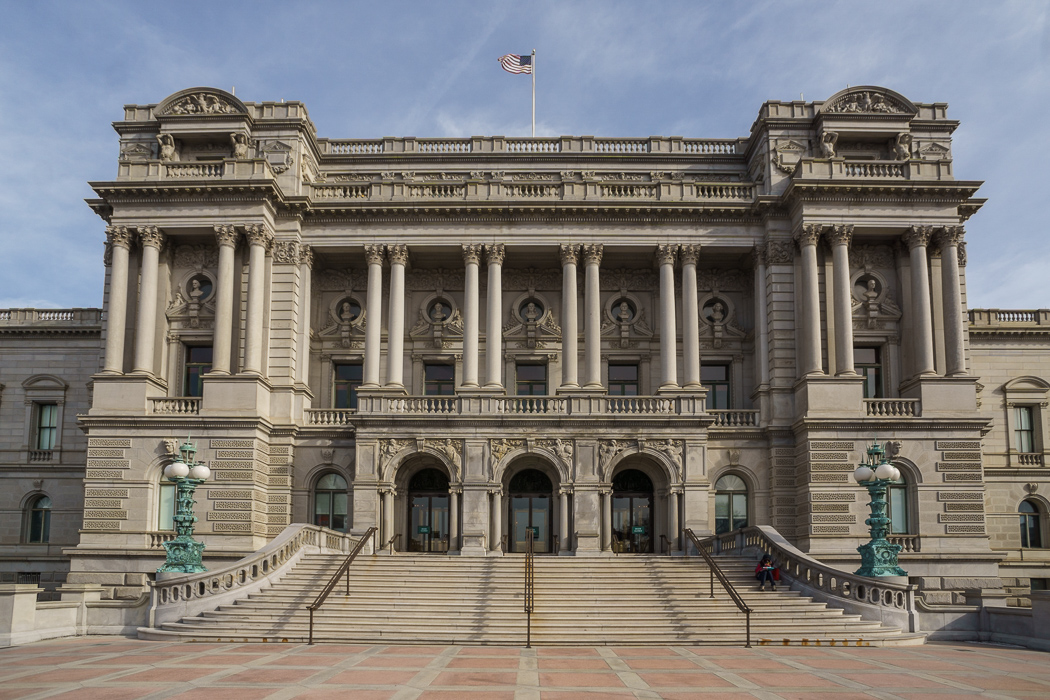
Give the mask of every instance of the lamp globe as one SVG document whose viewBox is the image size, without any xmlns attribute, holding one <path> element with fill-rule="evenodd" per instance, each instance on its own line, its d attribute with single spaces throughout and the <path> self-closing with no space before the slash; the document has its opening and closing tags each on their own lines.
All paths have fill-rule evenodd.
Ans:
<svg viewBox="0 0 1050 700">
<path fill-rule="evenodd" d="M 164 475 L 169 478 L 182 478 L 188 476 L 190 469 L 183 461 L 177 461 L 168 465 L 164 470 Z"/>
</svg>

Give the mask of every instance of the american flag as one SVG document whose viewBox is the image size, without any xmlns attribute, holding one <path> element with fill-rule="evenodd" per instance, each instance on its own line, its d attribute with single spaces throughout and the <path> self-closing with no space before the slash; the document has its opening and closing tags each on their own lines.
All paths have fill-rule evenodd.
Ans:
<svg viewBox="0 0 1050 700">
<path fill-rule="evenodd" d="M 525 55 L 507 54 L 498 59 L 503 69 L 511 73 L 520 74 L 530 74 L 533 72 L 532 55 Z"/>
</svg>

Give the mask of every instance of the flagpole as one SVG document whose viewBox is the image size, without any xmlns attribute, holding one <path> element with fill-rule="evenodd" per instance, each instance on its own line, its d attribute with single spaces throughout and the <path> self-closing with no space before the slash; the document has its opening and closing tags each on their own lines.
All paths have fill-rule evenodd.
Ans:
<svg viewBox="0 0 1050 700">
<path fill-rule="evenodd" d="M 532 129 L 532 137 L 535 138 L 535 92 L 536 70 L 536 52 L 534 48 L 531 55 L 532 57 Z"/>
</svg>

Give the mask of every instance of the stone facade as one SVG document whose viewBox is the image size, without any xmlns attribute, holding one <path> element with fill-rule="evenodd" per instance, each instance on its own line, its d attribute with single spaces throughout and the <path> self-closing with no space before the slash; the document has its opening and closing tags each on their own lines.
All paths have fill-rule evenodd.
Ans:
<svg viewBox="0 0 1050 700">
<path fill-rule="evenodd" d="M 191 434 L 215 477 L 198 491 L 199 532 L 213 561 L 255 550 L 292 522 L 310 521 L 335 502 L 316 485 L 331 473 L 348 483 L 347 528 L 379 527 L 380 543 L 399 550 L 421 541 L 464 555 L 500 555 L 521 535 L 522 471 L 540 472 L 544 542 L 562 555 L 601 556 L 628 549 L 680 552 L 684 527 L 703 535 L 718 528 L 718 479 L 735 475 L 748 523 L 774 526 L 798 547 L 850 569 L 865 538 L 866 497 L 850 476 L 872 436 L 891 440 L 906 483 L 901 492 L 903 567 L 947 603 L 970 584 L 999 586 L 999 561 L 1021 560 L 1016 507 L 1027 493 L 1044 497 L 1043 456 L 1021 468 L 1005 446 L 1009 429 L 996 392 L 1010 384 L 1026 401 L 1048 386 L 1050 351 L 1045 335 L 988 333 L 966 315 L 964 222 L 981 207 L 977 182 L 954 179 L 947 105 L 915 103 L 884 88 L 856 87 L 821 102 L 766 102 L 746 139 L 592 137 L 338 140 L 319 138 L 301 102 L 246 103 L 220 90 L 194 87 L 154 105 L 125 106 L 116 180 L 91 183 L 98 197 L 88 203 L 107 224 L 105 326 L 88 356 L 98 359 L 91 410 L 77 410 L 87 449 L 78 463 L 86 496 L 80 539 L 68 554 L 75 580 L 127 586 L 160 562 L 161 473 L 176 439 Z M 422 488 L 412 480 L 430 468 L 448 482 L 438 534 L 409 519 Z M 642 473 L 643 524 L 625 521 L 623 473 Z M 17 520 L 25 489 L 5 504 L 3 533 Z M 1048 575 L 1025 552 L 1014 578 Z M 194 370 L 202 347 L 211 351 L 198 383 Z M 353 384 L 356 407 L 336 407 Z"/>
</svg>

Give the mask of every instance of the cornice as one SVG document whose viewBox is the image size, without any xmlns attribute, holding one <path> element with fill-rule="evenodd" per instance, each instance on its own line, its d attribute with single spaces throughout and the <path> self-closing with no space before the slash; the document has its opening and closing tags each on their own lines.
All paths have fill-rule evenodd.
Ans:
<svg viewBox="0 0 1050 700">
<path fill-rule="evenodd" d="M 886 202 L 911 201 L 923 198 L 931 202 L 971 203 L 973 194 L 983 185 L 983 181 L 905 181 L 863 180 L 858 178 L 847 181 L 837 180 L 793 180 L 782 196 L 784 203 L 796 200 L 817 201 L 844 200 L 855 201 L 860 198 L 870 201 Z"/>
<path fill-rule="evenodd" d="M 880 431 L 909 432 L 927 430 L 967 430 L 980 431 L 991 426 L 993 419 L 989 417 L 968 419 L 958 418 L 891 418 L 868 417 L 861 419 L 856 418 L 834 419 L 814 419 L 802 418 L 793 423 L 792 429 L 795 433 L 818 430 L 840 430 L 871 431 L 874 427 Z"/>
<path fill-rule="evenodd" d="M 192 426 L 195 431 L 223 429 L 248 430 L 262 431 L 268 434 L 274 434 L 277 430 L 272 422 L 262 418 L 240 419 L 202 417 L 198 415 L 192 416 L 148 415 L 124 416 L 93 416 L 79 413 L 76 417 L 78 425 L 86 432 L 95 429 L 129 429 L 139 431 L 170 429 L 183 431 Z"/>
<path fill-rule="evenodd" d="M 97 326 L 93 326 L 76 328 L 42 328 L 20 327 L 6 327 L 0 326 L 0 335 L 9 337 L 32 336 L 36 337 L 45 336 L 68 336 L 72 335 L 95 336 L 101 336 L 101 325 Z"/>
</svg>

